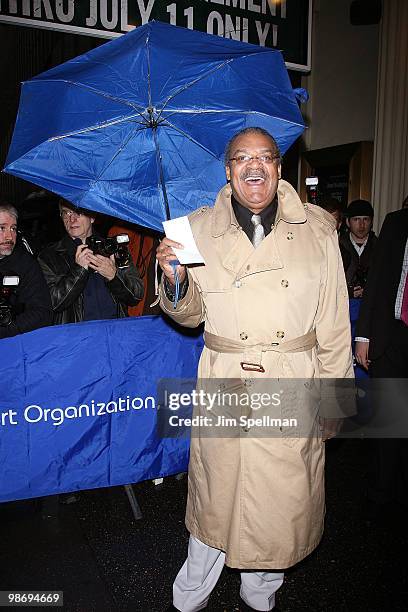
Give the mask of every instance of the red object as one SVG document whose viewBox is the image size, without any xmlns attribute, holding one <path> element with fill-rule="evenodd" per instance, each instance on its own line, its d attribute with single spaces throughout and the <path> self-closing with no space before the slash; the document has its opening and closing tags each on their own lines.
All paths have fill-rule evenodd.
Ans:
<svg viewBox="0 0 408 612">
<path fill-rule="evenodd" d="M 149 290 L 148 283 L 153 281 L 149 278 L 147 274 L 151 258 L 155 257 L 154 238 L 145 232 L 143 228 L 137 229 L 131 229 L 129 225 L 123 224 L 119 224 L 112 227 L 109 231 L 109 236 L 125 233 L 129 235 L 129 248 L 133 261 L 137 268 L 144 284 L 144 296 L 136 306 L 128 308 L 129 316 L 142 316 L 146 305 L 146 300 L 149 301 Z"/>
</svg>

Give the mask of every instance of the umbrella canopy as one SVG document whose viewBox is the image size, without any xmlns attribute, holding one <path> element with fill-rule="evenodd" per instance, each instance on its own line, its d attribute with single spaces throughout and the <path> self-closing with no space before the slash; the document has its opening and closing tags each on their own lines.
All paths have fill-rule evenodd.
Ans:
<svg viewBox="0 0 408 612">
<path fill-rule="evenodd" d="M 234 133 L 245 127 L 258 126 L 265 128 L 275 137 L 283 153 L 304 130 L 303 120 L 280 52 L 157 22 L 150 23 L 44 73 L 23 84 L 19 111 L 5 171 L 41 186 L 84 208 L 104 213 L 162 231 L 162 220 L 186 214 L 204 204 L 212 204 L 219 189 L 225 182 L 223 155 L 226 144 Z"/>
</svg>

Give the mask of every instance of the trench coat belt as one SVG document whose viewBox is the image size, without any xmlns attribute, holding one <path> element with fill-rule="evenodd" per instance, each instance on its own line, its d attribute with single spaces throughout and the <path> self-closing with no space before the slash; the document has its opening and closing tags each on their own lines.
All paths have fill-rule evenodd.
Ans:
<svg viewBox="0 0 408 612">
<path fill-rule="evenodd" d="M 206 331 L 204 333 L 204 338 L 205 346 L 211 350 L 222 353 L 237 353 L 246 354 L 251 353 L 260 355 L 264 352 L 289 353 L 295 353 L 310 350 L 316 346 L 316 334 L 315 329 L 303 335 L 282 343 L 271 343 L 267 344 L 261 343 L 243 345 L 243 343 L 235 340 L 216 335 Z M 242 361 L 241 366 L 244 370 L 264 372 L 264 369 L 258 359 L 259 363 L 254 363 L 252 361 Z"/>
</svg>

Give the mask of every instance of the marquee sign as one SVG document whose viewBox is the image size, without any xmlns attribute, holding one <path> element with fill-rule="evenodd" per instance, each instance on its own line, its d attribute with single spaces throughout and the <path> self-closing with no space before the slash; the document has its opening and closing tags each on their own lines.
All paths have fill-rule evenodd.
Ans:
<svg viewBox="0 0 408 612">
<path fill-rule="evenodd" d="M 282 51 L 288 68 L 301 71 L 310 71 L 311 4 L 312 0 L 174 0 L 70 0 L 0 0 L 0 22 L 37 27 L 108 38 L 119 36 L 136 27 L 154 19 L 176 25 L 254 44 L 278 49 Z"/>
</svg>

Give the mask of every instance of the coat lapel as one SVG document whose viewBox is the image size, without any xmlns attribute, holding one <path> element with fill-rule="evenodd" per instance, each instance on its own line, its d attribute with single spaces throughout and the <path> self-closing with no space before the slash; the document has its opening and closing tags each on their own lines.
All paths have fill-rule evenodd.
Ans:
<svg viewBox="0 0 408 612">
<path fill-rule="evenodd" d="M 231 188 L 229 184 L 219 192 L 214 208 L 214 212 L 212 220 L 212 236 L 218 239 L 217 244 L 223 266 L 227 270 L 234 273 L 237 279 L 256 273 L 283 268 L 284 266 L 277 244 L 275 229 L 264 239 L 258 248 L 254 249 L 235 218 L 231 204 Z M 275 226 L 280 222 L 293 223 L 306 223 L 306 213 L 304 207 L 292 186 L 285 181 L 281 180 L 278 187 L 278 207 Z"/>
<path fill-rule="evenodd" d="M 283 268 L 284 265 L 279 252 L 276 239 L 276 232 L 273 230 L 261 243 L 256 250 L 251 244 L 251 251 L 248 257 L 241 267 L 238 273 L 238 280 L 249 275 L 261 272 Z"/>
<path fill-rule="evenodd" d="M 253 247 L 249 241 L 245 234 L 239 226 L 232 209 L 231 202 L 231 189 L 228 184 L 219 192 L 214 208 L 214 212 L 212 220 L 212 236 L 217 239 L 216 244 L 218 252 L 221 258 L 221 262 L 224 268 L 236 275 L 253 251 Z"/>
</svg>

